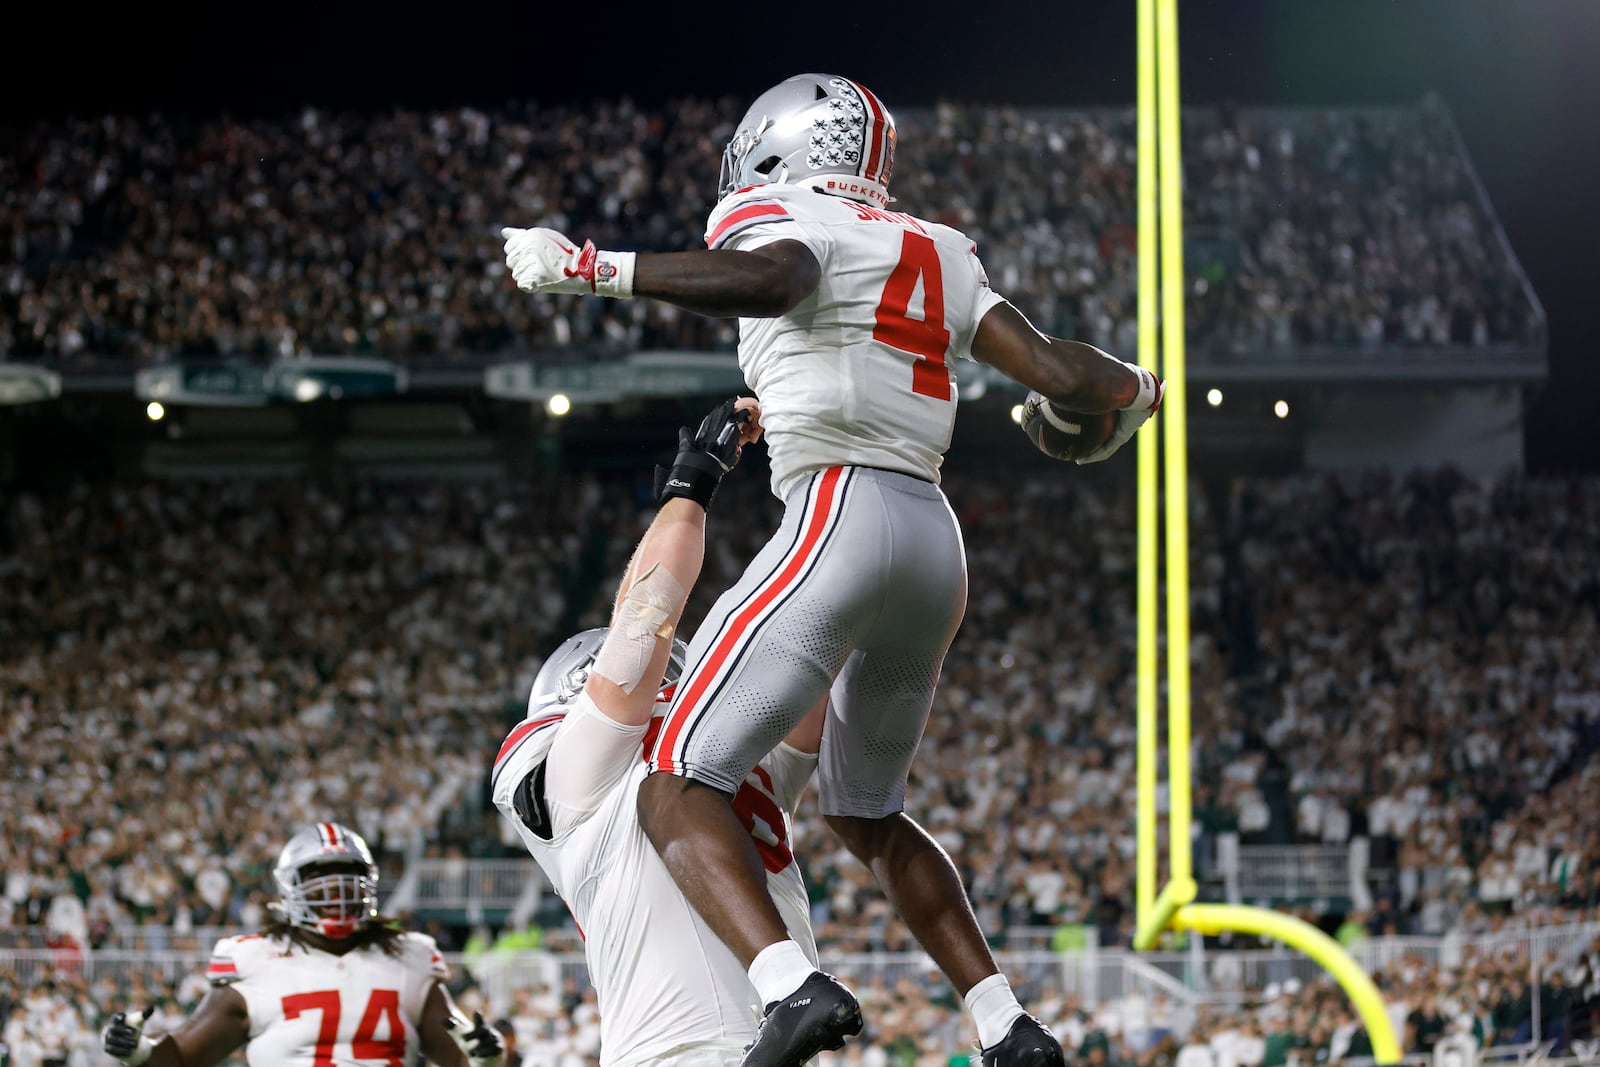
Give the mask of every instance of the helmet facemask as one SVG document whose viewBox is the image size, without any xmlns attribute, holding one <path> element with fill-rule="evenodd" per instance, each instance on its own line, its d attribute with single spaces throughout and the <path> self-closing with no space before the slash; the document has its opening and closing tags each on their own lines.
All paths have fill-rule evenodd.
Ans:
<svg viewBox="0 0 1600 1067">
<path fill-rule="evenodd" d="M 375 870 L 347 861 L 308 864 L 280 878 L 280 893 L 287 921 L 331 940 L 341 940 L 351 937 L 378 914 Z"/>
<path fill-rule="evenodd" d="M 560 678 L 558 682 L 557 695 L 558 702 L 562 704 L 570 703 L 581 693 L 585 686 L 594 661 L 592 656 L 587 660 L 574 668 L 568 673 Z"/>
<path fill-rule="evenodd" d="M 737 132 L 724 149 L 719 180 L 719 199 L 739 189 L 745 160 L 759 144 L 762 136 L 773 124 L 770 117 L 764 116 L 754 128 L 747 127 Z M 784 175 L 772 176 L 771 170 L 782 168 L 782 164 L 778 157 L 772 156 L 770 165 L 764 169 L 759 165 L 752 170 L 767 176 L 769 181 L 782 182 Z"/>
</svg>

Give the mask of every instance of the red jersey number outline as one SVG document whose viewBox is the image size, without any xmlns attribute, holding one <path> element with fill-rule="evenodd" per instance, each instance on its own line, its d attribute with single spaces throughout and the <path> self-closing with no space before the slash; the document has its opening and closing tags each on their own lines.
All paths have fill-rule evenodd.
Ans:
<svg viewBox="0 0 1600 1067">
<path fill-rule="evenodd" d="M 944 323 L 944 297 L 941 267 L 935 242 L 925 235 L 906 230 L 903 234 L 901 256 L 888 278 L 875 314 L 874 339 L 894 348 L 920 357 L 913 365 L 912 392 L 947 401 L 951 399 L 950 377 L 946 357 L 951 335 Z M 919 277 L 923 282 L 923 320 L 911 318 L 907 310 Z"/>
<path fill-rule="evenodd" d="M 374 989 L 371 995 L 359 1026 L 351 1042 L 351 1057 L 358 1060 L 382 1060 L 387 1067 L 403 1067 L 406 1043 L 403 1024 L 400 1017 L 398 990 Z M 338 1036 L 341 1013 L 341 997 L 338 989 L 291 994 L 282 998 L 281 1005 L 284 1020 L 293 1020 L 310 1010 L 321 1014 L 312 1067 L 334 1067 L 333 1050 Z M 389 1037 L 379 1040 L 376 1036 L 379 1019 L 388 1019 Z"/>
</svg>

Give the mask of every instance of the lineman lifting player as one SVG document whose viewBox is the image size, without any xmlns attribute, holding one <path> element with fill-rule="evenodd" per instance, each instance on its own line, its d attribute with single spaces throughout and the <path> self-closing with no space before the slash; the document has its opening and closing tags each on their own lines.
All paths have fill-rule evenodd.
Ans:
<svg viewBox="0 0 1600 1067">
<path fill-rule="evenodd" d="M 1046 337 L 990 287 L 972 241 L 956 230 L 889 208 L 896 128 L 886 107 L 860 83 L 827 74 L 788 78 L 756 99 L 726 148 L 718 203 L 709 217 L 704 251 L 656 254 L 604 251 L 549 229 L 504 230 L 508 267 L 524 291 L 656 298 L 690 311 L 740 320 L 739 363 L 763 410 L 775 493 L 787 507 L 780 528 L 698 630 L 638 800 L 640 821 L 688 900 L 739 958 L 768 1008 L 747 1067 L 793 1067 L 861 1030 L 860 1008 L 850 990 L 815 966 L 789 932 L 767 889 L 760 855 L 729 802 L 748 773 L 820 700 L 828 699 L 817 778 L 822 812 L 832 831 L 869 867 L 912 933 L 967 1000 L 987 1067 L 1061 1064 L 1060 1044 L 1016 1000 L 980 932 L 953 863 L 902 809 L 907 774 L 926 720 L 942 661 L 965 610 L 966 574 L 961 531 L 938 485 L 941 459 L 950 442 L 957 393 L 950 360 L 974 357 L 1042 395 L 1033 417 L 1115 412 L 1114 433 L 1099 447 L 1074 458 L 1093 463 L 1114 453 L 1159 406 L 1163 385 L 1150 373 L 1081 342 Z"/>
</svg>

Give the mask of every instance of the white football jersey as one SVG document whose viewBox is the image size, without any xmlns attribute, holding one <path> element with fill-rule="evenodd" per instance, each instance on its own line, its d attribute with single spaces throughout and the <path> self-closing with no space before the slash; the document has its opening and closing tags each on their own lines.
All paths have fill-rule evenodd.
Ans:
<svg viewBox="0 0 1600 1067">
<path fill-rule="evenodd" d="M 493 797 L 570 910 L 584 938 L 587 965 L 598 995 L 601 1030 L 600 1064 L 610 1067 L 647 1061 L 686 1047 L 698 1048 L 718 1062 L 737 1063 L 755 1033 L 760 1014 L 759 998 L 743 967 L 685 899 L 639 823 L 636 810 L 637 791 L 647 772 L 645 761 L 669 704 L 660 702 L 641 746 L 641 758 L 614 783 L 599 806 L 584 820 L 546 840 L 533 833 L 514 812 L 512 793 L 549 753 L 549 744 L 526 744 L 534 730 L 560 730 L 547 709 L 533 713 L 509 735 L 494 768 Z M 815 768 L 817 759 L 781 744 L 751 772 L 734 799 L 734 809 L 751 832 L 768 872 L 768 886 L 788 929 L 814 963 L 817 958 L 805 886 L 788 845 L 791 813 Z"/>
<path fill-rule="evenodd" d="M 318 1067 L 329 1064 L 352 1067 L 370 1067 L 371 1063 L 411 1064 L 419 1051 L 418 1028 L 426 999 L 434 984 L 448 979 L 448 969 L 433 938 L 409 932 L 401 936 L 399 956 L 390 956 L 374 945 L 337 955 L 257 934 L 219 940 L 205 974 L 213 984 L 230 986 L 244 998 L 249 1020 L 249 1041 L 245 1055 L 251 1067 Z"/>
<path fill-rule="evenodd" d="M 705 241 L 711 249 L 751 250 L 781 240 L 797 240 L 814 252 L 822 275 L 815 292 L 784 316 L 740 319 L 739 363 L 749 386 L 759 399 L 771 463 L 773 491 L 782 499 L 799 476 L 834 464 L 879 467 L 938 482 L 940 465 L 951 438 L 958 394 L 950 359 L 972 358 L 971 345 L 981 318 L 1003 299 L 991 290 L 972 241 L 955 229 L 810 188 L 771 184 L 744 189 L 721 200 L 709 218 Z"/>
</svg>

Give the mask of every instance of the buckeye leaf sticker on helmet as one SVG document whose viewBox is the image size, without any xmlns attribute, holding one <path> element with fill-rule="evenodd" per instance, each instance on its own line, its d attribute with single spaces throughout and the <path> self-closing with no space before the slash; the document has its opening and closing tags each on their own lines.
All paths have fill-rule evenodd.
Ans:
<svg viewBox="0 0 1600 1067">
<path fill-rule="evenodd" d="M 811 187 L 882 206 L 890 202 L 888 185 L 893 168 L 896 142 L 894 119 L 878 98 L 858 82 L 829 74 L 806 74 L 789 78 L 758 96 L 741 120 L 724 152 L 718 198 L 748 187 L 776 183 Z"/>
</svg>

